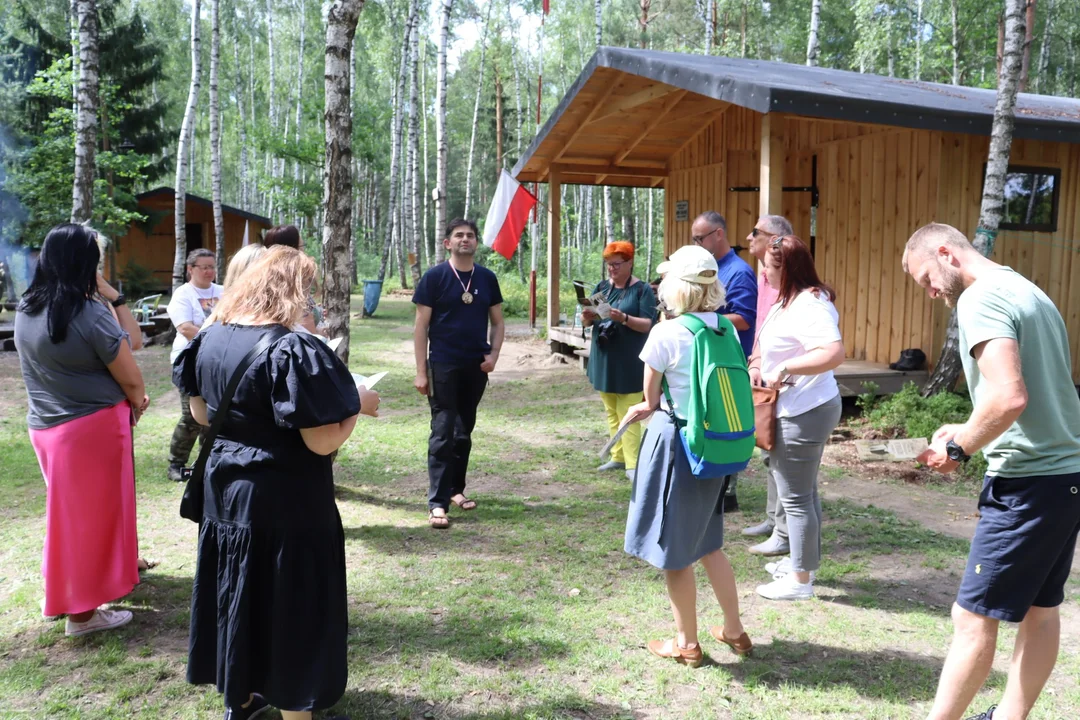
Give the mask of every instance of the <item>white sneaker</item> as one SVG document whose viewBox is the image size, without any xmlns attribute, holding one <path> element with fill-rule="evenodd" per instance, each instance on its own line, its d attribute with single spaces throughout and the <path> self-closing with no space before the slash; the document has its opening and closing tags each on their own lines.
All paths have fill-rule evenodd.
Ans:
<svg viewBox="0 0 1080 720">
<path fill-rule="evenodd" d="M 788 574 L 792 571 L 792 565 L 790 555 L 777 562 L 768 562 L 764 567 L 765 571 L 772 576 L 774 580 L 778 580 Z M 816 580 L 816 571 L 810 571 L 810 575 L 811 583 Z"/>
<path fill-rule="evenodd" d="M 99 631 L 114 629 L 125 625 L 131 621 L 133 617 L 132 612 L 124 610 L 116 611 L 98 608 L 86 622 L 75 622 L 68 618 L 66 622 L 65 635 L 69 637 L 76 637 Z"/>
<path fill-rule="evenodd" d="M 770 583 L 757 587 L 758 594 L 768 599 L 790 601 L 810 599 L 814 596 L 813 587 L 813 581 L 805 584 L 797 582 L 794 573 L 789 573 Z"/>
</svg>

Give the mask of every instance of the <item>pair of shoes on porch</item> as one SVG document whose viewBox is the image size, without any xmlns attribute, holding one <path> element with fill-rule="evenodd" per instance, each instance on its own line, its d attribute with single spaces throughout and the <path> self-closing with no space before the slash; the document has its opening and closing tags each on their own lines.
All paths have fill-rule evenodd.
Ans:
<svg viewBox="0 0 1080 720">
<path fill-rule="evenodd" d="M 764 567 L 765 572 L 772 576 L 774 580 L 778 580 L 782 577 L 792 572 L 792 562 L 790 556 L 786 556 L 779 561 L 766 563 Z M 811 583 L 816 580 L 816 571 L 810 571 L 810 575 Z"/>
<path fill-rule="evenodd" d="M 813 580 L 807 583 L 802 583 L 798 581 L 794 572 L 789 572 L 770 583 L 758 586 L 756 591 L 761 596 L 771 600 L 788 601 L 808 600 L 814 597 Z"/>
<path fill-rule="evenodd" d="M 741 532 L 742 535 L 750 537 L 758 537 L 763 536 L 767 537 L 772 535 L 775 527 L 774 523 L 771 520 L 767 519 L 760 524 L 745 528 Z"/>
<path fill-rule="evenodd" d="M 224 716 L 224 720 L 252 720 L 271 708 L 267 701 L 259 693 L 253 693 L 252 698 L 247 707 L 231 708 L 226 708 Z"/>
<path fill-rule="evenodd" d="M 611 460 L 596 468 L 597 471 L 604 471 L 625 470 L 626 468 L 625 463 Z"/>
<path fill-rule="evenodd" d="M 993 714 L 996 708 L 996 705 L 990 707 L 987 711 L 971 717 L 966 720 L 993 720 Z"/>
<path fill-rule="evenodd" d="M 752 554 L 767 556 L 776 556 L 787 555 L 790 551 L 790 547 L 789 542 L 786 538 L 782 538 L 774 532 L 767 540 L 748 548 L 748 552 Z"/>
</svg>

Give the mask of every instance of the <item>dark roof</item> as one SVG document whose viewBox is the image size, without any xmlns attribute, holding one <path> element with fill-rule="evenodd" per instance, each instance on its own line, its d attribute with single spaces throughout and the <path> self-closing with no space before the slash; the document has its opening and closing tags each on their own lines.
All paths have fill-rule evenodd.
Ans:
<svg viewBox="0 0 1080 720">
<path fill-rule="evenodd" d="M 621 48 L 601 47 L 593 56 L 513 170 L 516 176 L 598 68 L 610 68 L 763 113 L 775 111 L 803 116 L 989 136 L 997 91 L 894 78 L 856 72 L 768 61 Z M 1017 99 L 1014 137 L 1080 144 L 1080 99 L 1020 93 Z"/>
<path fill-rule="evenodd" d="M 222 203 L 223 212 L 237 215 L 246 219 L 253 220 L 272 227 L 274 223 L 268 218 L 237 208 Z M 175 198 L 175 191 L 172 187 L 162 186 L 136 195 L 137 200 L 148 199 L 163 196 Z M 213 206 L 212 201 L 186 192 L 186 202 L 200 204 L 209 207 Z"/>
</svg>

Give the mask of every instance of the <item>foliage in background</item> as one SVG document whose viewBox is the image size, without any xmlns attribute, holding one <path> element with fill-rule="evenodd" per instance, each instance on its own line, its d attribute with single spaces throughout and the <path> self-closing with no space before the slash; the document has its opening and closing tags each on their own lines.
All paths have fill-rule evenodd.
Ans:
<svg viewBox="0 0 1080 720">
<path fill-rule="evenodd" d="M 945 424 L 964 423 L 971 414 L 972 404 L 968 398 L 957 393 L 943 392 L 927 398 L 921 397 L 919 387 L 911 382 L 906 384 L 900 392 L 878 401 L 869 412 L 867 417 L 870 425 L 886 435 L 913 438 L 925 437 L 929 440 L 937 429 Z M 982 477 L 987 469 L 987 461 L 980 451 L 956 471 L 962 478 L 975 479 Z"/>
</svg>

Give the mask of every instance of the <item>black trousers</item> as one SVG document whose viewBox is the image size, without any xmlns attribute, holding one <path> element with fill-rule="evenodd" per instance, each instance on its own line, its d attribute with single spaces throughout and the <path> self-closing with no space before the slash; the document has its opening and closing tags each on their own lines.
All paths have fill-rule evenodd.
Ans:
<svg viewBox="0 0 1080 720">
<path fill-rule="evenodd" d="M 448 509 L 451 497 L 464 492 L 471 446 L 471 434 L 475 426 L 478 406 L 486 388 L 488 377 L 478 364 L 466 367 L 457 367 L 429 362 L 429 402 L 432 416 L 428 452 L 429 490 L 429 508 Z"/>
</svg>

